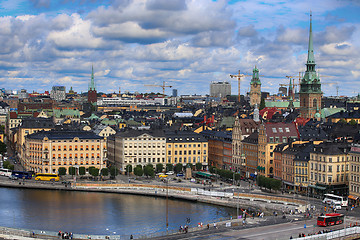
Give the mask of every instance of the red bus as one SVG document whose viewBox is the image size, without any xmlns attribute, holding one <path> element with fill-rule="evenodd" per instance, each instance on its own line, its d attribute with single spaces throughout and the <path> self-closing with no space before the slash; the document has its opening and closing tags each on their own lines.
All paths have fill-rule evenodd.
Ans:
<svg viewBox="0 0 360 240">
<path fill-rule="evenodd" d="M 329 226 L 333 225 L 342 224 L 344 221 L 344 214 L 334 213 L 330 213 L 323 216 L 319 216 L 317 219 L 317 225 L 320 226 Z"/>
</svg>

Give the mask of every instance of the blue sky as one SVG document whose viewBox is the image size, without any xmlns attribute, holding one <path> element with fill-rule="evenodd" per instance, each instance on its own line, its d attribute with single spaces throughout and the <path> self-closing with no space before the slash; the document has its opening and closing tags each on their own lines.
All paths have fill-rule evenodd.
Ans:
<svg viewBox="0 0 360 240">
<path fill-rule="evenodd" d="M 49 90 L 54 85 L 64 85 L 68 90 L 72 86 L 76 92 L 87 91 L 93 63 L 98 91 L 110 92 L 127 91 L 152 92 L 161 92 L 161 89 L 143 85 L 147 84 L 160 84 L 164 81 L 178 89 L 179 94 L 208 94 L 210 81 L 232 81 L 232 93 L 237 95 L 237 82 L 229 78 L 229 74 L 235 74 L 239 71 L 250 75 L 255 65 L 260 69 L 262 90 L 276 93 L 280 83 L 288 83 L 286 75 L 296 75 L 304 71 L 307 53 L 310 9 L 313 14 L 314 47 L 317 69 L 324 84 L 322 89 L 325 95 L 336 95 L 336 86 L 339 86 L 339 95 L 357 95 L 360 87 L 360 2 L 356 1 L 337 0 L 317 1 L 310 0 L 296 1 L 260 1 L 256 0 L 230 1 L 186 0 L 111 0 L 105 1 L 89 0 L 1 0 L 0 8 L 0 86 L 8 89 L 17 90 L 24 88 L 31 92 Z M 250 77 L 245 77 L 241 84 L 241 94 L 249 90 Z"/>
</svg>

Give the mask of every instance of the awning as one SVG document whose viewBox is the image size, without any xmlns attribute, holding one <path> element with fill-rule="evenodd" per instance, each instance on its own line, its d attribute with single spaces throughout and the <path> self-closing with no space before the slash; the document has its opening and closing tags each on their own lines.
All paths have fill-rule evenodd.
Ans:
<svg viewBox="0 0 360 240">
<path fill-rule="evenodd" d="M 323 187 L 315 185 L 309 185 L 309 187 L 324 191 L 325 189 L 326 191 L 326 187 Z"/>
<path fill-rule="evenodd" d="M 212 174 L 207 173 L 203 172 L 197 172 L 196 174 L 200 176 L 207 177 L 209 178 L 212 177 Z"/>
<path fill-rule="evenodd" d="M 284 184 L 292 186 L 295 186 L 294 183 L 290 183 L 290 182 L 283 181 Z"/>
<path fill-rule="evenodd" d="M 357 199 L 358 201 L 358 197 L 351 195 L 349 195 L 348 198 L 356 201 Z"/>
</svg>

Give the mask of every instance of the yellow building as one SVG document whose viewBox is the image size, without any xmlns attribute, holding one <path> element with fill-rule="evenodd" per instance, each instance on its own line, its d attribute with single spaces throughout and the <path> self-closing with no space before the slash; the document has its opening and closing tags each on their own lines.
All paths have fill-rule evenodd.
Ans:
<svg viewBox="0 0 360 240">
<path fill-rule="evenodd" d="M 349 145 L 346 143 L 338 143 L 326 142 L 318 145 L 310 152 L 309 169 L 309 176 L 310 184 L 309 186 L 312 193 L 321 195 L 328 192 L 333 193 L 337 195 L 346 195 L 348 192 L 348 184 L 349 180 L 348 176 L 349 172 L 349 158 L 348 153 L 350 149 Z"/>
<path fill-rule="evenodd" d="M 268 177 L 273 177 L 275 168 L 274 155 L 274 151 L 276 146 L 281 143 L 287 143 L 289 138 L 294 139 L 299 139 L 299 133 L 296 127 L 295 123 L 284 123 L 280 122 L 278 123 L 268 122 L 260 125 L 259 129 L 258 142 L 258 164 L 257 169 L 259 174 Z"/>
<path fill-rule="evenodd" d="M 349 162 L 350 160 L 349 167 L 349 195 L 348 197 L 349 201 L 349 205 L 353 205 L 359 206 L 360 194 L 360 144 L 354 144 L 351 146 L 351 150 L 349 154 Z"/>
<path fill-rule="evenodd" d="M 184 166 L 188 163 L 195 165 L 196 163 L 200 163 L 203 165 L 203 169 L 206 170 L 208 166 L 208 141 L 201 135 L 193 132 L 185 131 L 175 131 L 171 132 L 166 132 L 166 154 L 167 162 L 175 165 L 179 163 L 183 164 Z"/>
<path fill-rule="evenodd" d="M 67 169 L 70 167 L 94 167 L 101 169 L 106 167 L 106 144 L 104 139 L 91 132 L 79 131 L 43 131 L 25 136 L 25 145 L 26 149 L 24 157 L 20 159 L 23 166 L 27 171 L 33 171 L 37 173 L 58 173 L 58 170 L 61 166 Z"/>
<path fill-rule="evenodd" d="M 51 130 L 55 128 L 55 124 L 53 123 L 52 119 L 48 118 L 26 118 L 24 119 L 23 119 L 21 124 L 20 124 L 16 133 L 17 137 L 16 149 L 20 154 L 21 158 L 24 158 L 25 150 L 26 150 L 25 145 L 25 137 L 28 135 L 41 131 L 47 131 Z"/>
</svg>

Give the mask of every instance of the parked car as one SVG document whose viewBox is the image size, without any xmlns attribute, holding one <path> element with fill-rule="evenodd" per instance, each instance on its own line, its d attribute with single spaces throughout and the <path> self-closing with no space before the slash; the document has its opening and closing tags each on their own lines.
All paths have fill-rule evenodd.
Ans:
<svg viewBox="0 0 360 240">
<path fill-rule="evenodd" d="M 10 174 L 9 179 L 13 180 L 17 180 L 18 178 L 18 177 L 14 175 L 11 175 Z"/>
<path fill-rule="evenodd" d="M 160 173 L 159 178 L 165 178 L 169 176 L 165 174 L 161 174 Z"/>
<path fill-rule="evenodd" d="M 165 175 L 174 175 L 174 171 L 169 171 L 165 173 L 167 174 Z"/>
<path fill-rule="evenodd" d="M 185 174 L 181 172 L 177 174 L 177 177 L 183 177 L 184 175 Z"/>
</svg>

